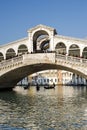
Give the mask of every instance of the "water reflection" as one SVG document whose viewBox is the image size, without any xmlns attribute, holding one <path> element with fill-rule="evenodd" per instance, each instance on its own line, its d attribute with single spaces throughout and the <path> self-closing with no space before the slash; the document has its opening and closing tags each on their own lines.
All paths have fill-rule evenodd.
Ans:
<svg viewBox="0 0 87 130">
<path fill-rule="evenodd" d="M 81 130 L 86 130 L 87 128 L 87 87 L 83 87 L 61 86 L 56 86 L 56 88 L 54 89 L 50 89 L 48 90 L 41 87 L 39 91 L 37 91 L 35 87 L 30 87 L 29 90 L 25 90 L 21 89 L 16 91 L 10 92 L 0 92 L 0 126 L 2 129 L 12 129 L 16 130 L 19 128 L 22 130 L 26 129 L 29 130 Z"/>
</svg>

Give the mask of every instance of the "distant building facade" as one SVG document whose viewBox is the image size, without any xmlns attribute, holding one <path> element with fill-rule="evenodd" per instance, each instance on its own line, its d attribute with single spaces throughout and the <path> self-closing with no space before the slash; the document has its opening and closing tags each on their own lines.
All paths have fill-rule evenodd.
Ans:
<svg viewBox="0 0 87 130">
<path fill-rule="evenodd" d="M 29 82 L 33 85 L 35 85 L 38 81 L 38 84 L 43 85 L 47 84 L 51 84 L 55 83 L 57 86 L 57 84 L 62 85 L 86 85 L 87 84 L 87 80 L 83 78 L 78 75 L 74 74 L 71 72 L 60 70 L 45 70 L 47 71 L 38 72 L 34 74 L 29 76 Z"/>
</svg>

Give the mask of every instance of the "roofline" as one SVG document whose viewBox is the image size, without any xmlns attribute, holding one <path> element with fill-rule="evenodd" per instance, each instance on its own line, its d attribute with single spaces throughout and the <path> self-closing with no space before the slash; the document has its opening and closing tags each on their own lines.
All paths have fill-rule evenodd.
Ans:
<svg viewBox="0 0 87 130">
<path fill-rule="evenodd" d="M 36 26 L 35 26 L 30 29 L 27 30 L 27 32 L 31 32 L 31 31 L 36 29 L 40 27 L 49 28 L 51 30 L 57 30 L 52 27 L 41 24 L 40 24 Z"/>
<path fill-rule="evenodd" d="M 81 41 L 86 43 L 87 41 L 87 40 L 79 38 L 72 37 L 60 35 L 56 35 L 53 37 L 57 37 L 64 38 L 76 41 L 80 41 L 81 43 Z"/>
<path fill-rule="evenodd" d="M 7 43 L 3 45 L 0 45 L 0 48 L 4 47 L 5 46 L 6 46 L 17 43 L 17 42 L 21 42 L 21 41 L 29 39 L 27 38 L 29 37 L 24 37 L 26 38 L 19 39 L 12 42 Z"/>
</svg>

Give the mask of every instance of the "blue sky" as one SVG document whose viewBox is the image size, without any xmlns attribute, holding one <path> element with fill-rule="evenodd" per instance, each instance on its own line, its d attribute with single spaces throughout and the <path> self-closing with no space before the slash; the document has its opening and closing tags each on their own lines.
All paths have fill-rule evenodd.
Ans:
<svg viewBox="0 0 87 130">
<path fill-rule="evenodd" d="M 0 45 L 26 37 L 27 37 L 27 30 L 39 24 L 43 24 L 49 26 L 50 26 L 56 29 L 59 35 L 61 35 L 79 38 L 86 38 L 87 36 L 87 0 L 0 0 Z"/>
</svg>

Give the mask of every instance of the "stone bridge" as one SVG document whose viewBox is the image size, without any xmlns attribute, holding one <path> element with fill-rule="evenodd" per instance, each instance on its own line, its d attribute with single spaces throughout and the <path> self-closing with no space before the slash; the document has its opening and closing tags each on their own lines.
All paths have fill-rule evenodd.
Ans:
<svg viewBox="0 0 87 130">
<path fill-rule="evenodd" d="M 48 26 L 42 25 L 41 24 L 32 28 L 27 31 L 28 36 L 26 38 L 20 39 L 16 41 L 11 42 L 5 45 L 0 46 L 0 88 L 12 88 L 21 80 L 25 77 L 36 72 L 44 70 L 54 69 L 70 71 L 71 72 L 87 79 L 87 40 L 85 39 L 81 39 L 73 38 L 65 36 L 59 35 L 56 30 L 57 29 Z"/>
<path fill-rule="evenodd" d="M 1 62 L 0 63 L 0 89 L 6 89 L 12 88 L 21 80 L 28 75 L 32 74 L 39 71 L 53 69 L 65 70 L 70 71 L 79 75 L 87 79 L 87 60 L 82 58 L 80 58 L 69 56 L 58 54 L 50 52 L 48 53 L 39 53 L 25 54 L 21 56 L 16 57 L 8 60 L 4 60 Z"/>
</svg>

